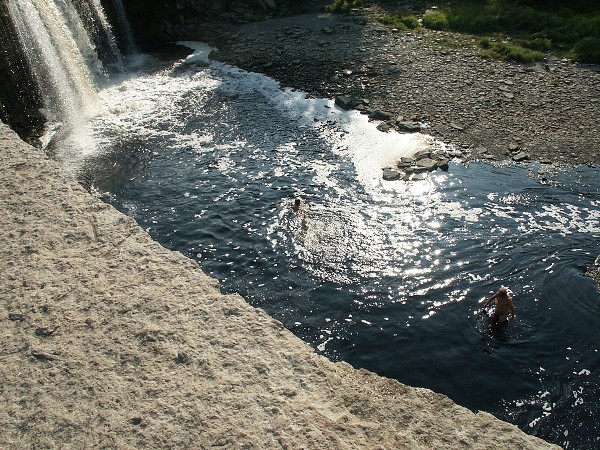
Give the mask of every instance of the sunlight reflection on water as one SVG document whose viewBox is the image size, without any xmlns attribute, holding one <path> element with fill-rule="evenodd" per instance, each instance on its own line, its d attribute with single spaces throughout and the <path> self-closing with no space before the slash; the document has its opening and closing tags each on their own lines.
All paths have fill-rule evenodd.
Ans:
<svg viewBox="0 0 600 450">
<path fill-rule="evenodd" d="M 594 434 L 594 425 L 578 418 L 584 425 L 574 425 L 568 415 L 580 397 L 597 408 L 592 396 L 597 390 L 597 341 L 598 293 L 581 279 L 582 265 L 599 255 L 600 212 L 598 171 L 583 168 L 550 177 L 550 184 L 539 183 L 526 167 L 452 162 L 448 172 L 436 171 L 420 182 L 385 182 L 381 176 L 381 167 L 424 146 L 439 145 L 422 135 L 404 136 L 378 132 L 364 115 L 340 111 L 330 100 L 307 99 L 304 93 L 283 90 L 272 80 L 198 58 L 149 75 L 133 76 L 103 91 L 100 96 L 108 113 L 88 124 L 96 148 L 72 164 L 97 193 L 134 218 L 163 245 L 198 259 L 205 271 L 220 279 L 224 292 L 239 292 L 255 305 L 265 309 L 324 354 L 411 384 L 432 388 L 471 408 L 487 410 L 552 436 L 553 430 Z M 478 313 L 481 300 L 503 283 L 515 291 L 519 318 L 515 327 L 496 330 Z M 298 195 L 310 202 L 302 215 L 282 205 Z M 555 349 L 570 346 L 569 354 L 554 355 Z M 539 391 L 548 392 L 552 400 L 540 397 Z M 545 370 L 539 370 L 538 360 L 545 360 Z"/>
</svg>

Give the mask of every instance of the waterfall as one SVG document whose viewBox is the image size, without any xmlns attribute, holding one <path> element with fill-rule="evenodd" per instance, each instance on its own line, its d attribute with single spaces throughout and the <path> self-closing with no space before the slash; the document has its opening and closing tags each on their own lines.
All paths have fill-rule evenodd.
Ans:
<svg viewBox="0 0 600 450">
<path fill-rule="evenodd" d="M 106 80 L 109 72 L 108 68 L 123 67 L 121 54 L 117 46 L 117 42 L 99 0 L 72 1 L 68 0 L 12 0 L 8 2 L 9 12 L 22 47 L 44 100 L 45 109 L 44 113 L 48 121 L 61 124 L 65 128 L 72 130 L 101 111 L 97 93 L 97 84 Z"/>
<path fill-rule="evenodd" d="M 96 50 L 100 58 L 105 64 L 109 64 L 119 70 L 124 70 L 121 52 L 120 52 L 111 26 L 107 18 L 103 8 L 99 0 L 75 0 L 74 6 L 78 11 L 82 19 L 86 26 L 86 30 L 96 45 Z"/>
<path fill-rule="evenodd" d="M 122 0 L 113 0 L 113 4 L 115 9 L 117 22 L 122 33 L 123 39 L 123 43 L 125 52 L 129 54 L 134 54 L 138 52 L 138 50 L 133 37 L 133 33 L 130 26 L 125 10 Z"/>
</svg>

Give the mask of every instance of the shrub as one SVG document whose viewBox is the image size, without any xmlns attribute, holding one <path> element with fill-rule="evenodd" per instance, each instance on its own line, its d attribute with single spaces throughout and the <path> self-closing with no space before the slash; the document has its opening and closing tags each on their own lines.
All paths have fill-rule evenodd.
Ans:
<svg viewBox="0 0 600 450">
<path fill-rule="evenodd" d="M 392 14 L 390 15 L 385 15 L 378 18 L 379 22 L 387 26 L 393 27 L 402 30 L 415 29 L 419 27 L 420 25 L 419 21 L 416 17 L 411 15 Z"/>
<path fill-rule="evenodd" d="M 479 45 L 484 49 L 490 49 L 492 45 L 491 40 L 489 37 L 482 37 L 479 41 Z"/>
<path fill-rule="evenodd" d="M 362 0 L 335 0 L 330 4 L 325 6 L 325 11 L 330 12 L 336 13 L 349 12 L 353 8 L 362 6 Z"/>
<path fill-rule="evenodd" d="M 548 51 L 552 49 L 552 41 L 547 38 L 538 37 L 533 39 L 524 41 L 521 45 L 525 47 L 533 50 L 544 51 Z"/>
<path fill-rule="evenodd" d="M 528 49 L 511 43 L 503 42 L 497 42 L 491 43 L 490 41 L 490 46 L 484 51 L 483 55 L 487 57 L 504 60 L 505 61 L 513 61 L 526 63 L 530 63 L 544 59 L 544 53 L 537 51 Z"/>
<path fill-rule="evenodd" d="M 422 21 L 424 26 L 431 29 L 440 30 L 445 30 L 449 28 L 449 25 L 447 17 L 445 13 L 438 11 L 429 11 L 424 14 Z"/>
<path fill-rule="evenodd" d="M 540 58 L 539 52 L 546 52 L 554 48 L 577 60 L 584 62 L 600 62 L 597 50 L 600 37 L 600 12 L 596 1 L 581 0 L 501 0 L 456 0 L 443 10 L 448 26 L 445 25 L 440 12 L 428 12 L 422 23 L 429 28 L 445 29 L 482 35 L 498 34 L 522 39 L 522 46 L 534 52 L 529 53 L 513 48 L 498 48 L 499 55 L 513 54 L 517 58 Z"/>
<path fill-rule="evenodd" d="M 572 51 L 576 59 L 582 62 L 587 63 L 600 63 L 600 38 L 593 37 L 589 36 L 582 39 L 575 45 Z"/>
<path fill-rule="evenodd" d="M 409 29 L 415 29 L 419 27 L 420 23 L 418 19 L 414 16 L 410 15 L 409 15 L 402 16 L 402 20 L 401 18 L 402 23 L 406 25 Z"/>
</svg>

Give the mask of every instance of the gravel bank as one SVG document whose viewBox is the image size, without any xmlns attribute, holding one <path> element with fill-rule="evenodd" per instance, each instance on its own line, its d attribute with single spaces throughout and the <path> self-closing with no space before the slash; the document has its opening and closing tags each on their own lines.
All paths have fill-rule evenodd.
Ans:
<svg viewBox="0 0 600 450">
<path fill-rule="evenodd" d="M 557 448 L 485 413 L 474 413 L 454 404 L 446 397 L 324 359 L 261 310 L 251 307 L 240 296 L 220 294 L 217 283 L 203 273 L 196 263 L 155 243 L 134 221 L 87 193 L 54 162 L 19 139 L 9 128 L 0 123 L 0 237 L 2 244 L 0 323 L 0 448 L 252 448 L 387 448 L 391 449 L 460 448 L 497 448 L 499 435 L 506 448 L 536 449 Z"/>
<path fill-rule="evenodd" d="M 548 164 L 599 164 L 600 155 L 600 67 L 576 64 L 549 56 L 544 63 L 529 65 L 487 60 L 478 56 L 477 38 L 429 30 L 418 32 L 395 32 L 378 23 L 376 18 L 387 11 L 373 5 L 346 15 L 314 13 L 243 24 L 221 23 L 202 24 L 187 32 L 188 37 L 207 41 L 218 48 L 215 58 L 252 71 L 264 73 L 280 81 L 284 87 L 296 88 L 320 97 L 331 97 L 341 94 L 367 100 L 370 107 L 389 113 L 395 119 L 419 121 L 427 126 L 428 133 L 465 151 L 465 159 L 487 159 L 492 160 L 529 159 Z M 323 6 L 316 2 L 311 7 L 316 10 Z"/>
</svg>

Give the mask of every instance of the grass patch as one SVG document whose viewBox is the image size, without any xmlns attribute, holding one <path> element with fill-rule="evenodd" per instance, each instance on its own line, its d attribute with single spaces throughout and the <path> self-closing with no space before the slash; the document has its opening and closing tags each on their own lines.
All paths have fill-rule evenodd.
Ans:
<svg viewBox="0 0 600 450">
<path fill-rule="evenodd" d="M 422 21 L 424 26 L 430 29 L 439 30 L 445 30 L 449 29 L 449 24 L 448 19 L 445 13 L 440 11 L 427 11 L 423 16 Z"/>
<path fill-rule="evenodd" d="M 480 41 L 480 45 L 483 50 L 482 55 L 485 57 L 503 60 L 506 61 L 513 61 L 525 63 L 531 63 L 545 59 L 544 58 L 544 53 L 540 51 L 530 49 L 510 43 L 501 41 L 499 42 L 493 42 L 489 39 Z"/>
<path fill-rule="evenodd" d="M 459 49 L 476 46 L 476 41 L 466 36 L 460 34 L 444 33 L 446 34 L 425 35 L 424 40 L 434 52 L 452 52 Z"/>
<path fill-rule="evenodd" d="M 350 12 L 352 8 L 361 7 L 363 4 L 362 0 L 335 0 L 330 4 L 325 6 L 325 11 L 333 13 L 345 13 Z"/>
<path fill-rule="evenodd" d="M 600 7 L 597 2 L 578 0 L 571 0 L 567 2 L 559 0 L 462 0 L 454 5 L 443 10 L 450 30 L 482 35 L 498 34 L 513 36 L 513 43 L 501 46 L 496 54 L 519 58 L 540 57 L 537 53 L 553 50 L 583 62 L 600 63 L 600 56 L 597 51 L 600 40 Z M 514 47 L 520 47 L 524 50 L 518 50 Z M 530 50 L 533 54 L 525 50 Z"/>
<path fill-rule="evenodd" d="M 400 14 L 388 14 L 378 18 L 379 22 L 387 26 L 401 30 L 405 31 L 420 28 L 420 23 L 418 18 L 412 15 Z"/>
<path fill-rule="evenodd" d="M 543 53 L 552 51 L 580 62 L 600 64 L 600 2 L 589 0 L 458 0 L 443 8 L 430 10 L 421 17 L 422 26 L 436 30 L 446 30 L 483 36 L 479 43 L 486 57 L 523 62 L 533 62 L 543 59 Z M 419 28 L 419 19 L 413 15 L 392 14 L 379 17 L 382 24 L 402 30 Z"/>
</svg>

